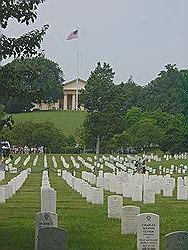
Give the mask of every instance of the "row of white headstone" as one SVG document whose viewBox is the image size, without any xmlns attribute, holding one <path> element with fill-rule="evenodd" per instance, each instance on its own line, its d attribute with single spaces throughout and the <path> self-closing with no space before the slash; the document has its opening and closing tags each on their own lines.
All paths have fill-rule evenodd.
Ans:
<svg viewBox="0 0 188 250">
<path fill-rule="evenodd" d="M 35 250 L 39 249 L 38 248 L 38 242 L 39 230 L 43 228 L 49 227 L 53 227 L 57 228 L 58 226 L 58 216 L 56 212 L 56 191 L 50 186 L 50 182 L 48 172 L 47 170 L 44 170 L 42 174 L 41 196 L 41 212 L 36 213 L 35 222 Z M 45 168 L 47 168 L 47 158 L 44 159 Z"/>
<path fill-rule="evenodd" d="M 31 158 L 31 156 L 29 154 L 25 160 L 24 159 L 23 166 L 26 166 L 29 162 Z"/>
<path fill-rule="evenodd" d="M 30 172 L 26 169 L 27 170 L 24 170 L 17 176 L 11 179 L 7 184 L 3 185 L 0 186 L 0 203 L 5 203 L 6 199 L 10 199 L 21 187 L 27 178 Z"/>
<path fill-rule="evenodd" d="M 108 218 L 117 218 L 121 219 L 121 234 L 137 234 L 137 249 L 140 250 L 146 249 L 159 250 L 160 245 L 159 230 L 159 215 L 151 213 L 140 213 L 140 208 L 135 206 L 123 206 L 123 196 L 117 195 L 112 195 L 108 197 Z M 89 183 L 82 179 L 77 178 L 67 171 L 63 169 L 62 177 L 67 183 L 70 187 L 80 193 L 84 197 L 85 197 L 87 202 L 91 202 L 93 204 L 103 204 L 103 202 L 96 203 L 93 199 L 96 195 L 99 199 L 99 191 L 92 193 L 95 189 Z M 166 249 L 171 250 L 170 247 Z M 84 172 L 84 178 L 86 177 Z M 103 189 L 97 189 L 101 191 Z M 102 200 L 103 201 L 103 197 Z"/>
<path fill-rule="evenodd" d="M 78 178 L 74 176 L 69 172 L 65 170 L 63 170 L 62 173 L 62 177 L 67 183 L 70 187 L 81 194 L 84 199 L 85 197 L 87 202 L 91 202 L 93 204 L 103 204 L 104 197 L 104 193 L 103 189 L 99 188 L 93 187 L 86 181 L 82 179 Z"/>
<path fill-rule="evenodd" d="M 9 167 L 13 167 L 13 165 L 18 165 L 18 164 L 21 160 L 21 156 L 18 156 L 14 161 L 14 163 L 11 158 L 9 158 L 5 161 L 5 165 L 9 165 Z M 24 159 L 23 166 L 26 166 L 29 162 L 31 158 L 31 157 L 29 154 L 25 160 Z M 36 166 L 39 156 L 37 154 L 33 161 L 33 166 Z"/>
<path fill-rule="evenodd" d="M 142 201 L 147 204 L 148 203 L 155 203 L 155 194 L 163 194 L 164 197 L 173 197 L 173 192 L 176 186 L 176 182 L 175 178 L 173 178 L 168 174 L 164 176 L 160 175 L 152 175 L 144 174 L 146 175 L 136 174 L 134 175 L 130 173 L 120 172 L 116 175 L 111 173 L 105 173 L 101 170 L 99 170 L 99 176 L 96 176 L 93 172 L 82 171 L 82 180 L 87 181 L 89 184 L 94 185 L 98 188 L 104 189 L 111 192 L 115 192 L 117 194 L 122 194 L 123 197 L 130 198 L 134 201 Z M 184 175 L 184 178 L 178 176 L 177 183 L 177 200 L 188 200 L 188 177 Z"/>
<path fill-rule="evenodd" d="M 110 155 L 109 157 L 102 155 L 97 162 L 96 158 L 95 156 L 93 161 L 92 158 L 88 157 L 87 156 L 86 160 L 79 156 L 77 158 L 84 166 L 93 171 L 95 167 L 102 169 L 103 169 L 103 162 L 106 167 L 112 169 L 115 173 L 115 170 L 120 169 L 124 171 L 129 171 L 127 172 L 132 173 L 136 172 L 135 161 L 141 159 L 137 156 L 133 156 L 127 155 L 126 157 L 114 156 Z M 154 174 L 158 172 L 160 173 L 158 174 L 174 174 L 172 173 L 186 174 L 188 171 L 188 166 L 181 164 L 178 166 L 171 165 L 170 168 L 168 168 L 161 166 L 160 165 L 158 169 L 147 166 L 146 167 L 147 172 Z M 156 157 L 154 156 L 149 156 L 143 155 L 143 159 L 147 159 L 149 163 L 152 159 L 156 161 Z"/>
<path fill-rule="evenodd" d="M 61 156 L 61 160 L 64 168 L 68 169 L 69 167 L 69 165 L 65 160 L 63 156 Z"/>
<path fill-rule="evenodd" d="M 118 175 L 113 174 L 109 173 L 105 173 L 103 177 L 99 170 L 99 177 L 97 177 L 91 172 L 82 171 L 82 178 L 89 182 L 91 185 L 96 184 L 97 188 L 102 188 L 108 190 L 117 194 L 123 194 L 124 197 L 131 197 L 133 201 L 142 201 L 142 199 L 144 203 L 155 203 L 155 194 L 162 194 L 166 197 L 172 197 L 175 186 L 175 178 L 171 178 L 169 174 L 168 174 L 163 177 L 162 175 L 156 176 L 158 175 L 139 175 L 141 174 L 134 175 L 131 173 L 128 174 L 122 171 L 118 173 Z M 183 185 L 178 185 L 177 199 L 181 199 L 186 200 L 188 199 L 188 184 Z M 72 162 L 76 162 L 73 156 L 72 158 Z M 60 169 L 58 174 L 60 177 Z M 82 160 L 83 164 L 85 161 Z M 81 157 L 78 159 L 81 160 Z M 113 159 L 115 158 L 110 157 Z M 188 177 L 183 177 L 186 178 Z"/>
<path fill-rule="evenodd" d="M 109 155 L 111 156 L 107 157 L 103 155 L 99 160 L 101 162 L 105 161 L 104 162 L 104 164 L 108 167 L 112 169 L 114 169 L 114 166 L 121 168 L 123 170 L 128 170 L 125 168 L 129 167 L 127 168 L 135 169 L 134 162 L 138 160 L 140 160 L 140 156 L 134 155 L 135 156 L 128 155 L 125 157 L 119 156 L 115 156 Z M 188 170 L 188 167 L 183 165 L 184 164 L 180 164 L 178 168 L 178 166 L 171 165 L 171 169 L 160 166 L 159 167 L 159 171 L 160 169 L 161 173 L 170 173 L 172 174 L 174 172 L 186 174 Z M 151 160 L 157 161 L 161 161 L 161 157 L 160 159 L 157 155 L 150 154 L 152 155 L 147 155 L 143 154 L 142 159 L 144 159 L 148 162 L 151 162 Z M 158 170 L 156 169 L 147 167 L 150 173 L 155 172 Z M 184 157 L 180 158 L 183 159 L 188 159 L 186 158 L 188 154 L 184 154 L 187 155 Z"/>
<path fill-rule="evenodd" d="M 52 156 L 53 167 L 56 168 L 57 168 L 57 164 L 55 156 Z"/>
<path fill-rule="evenodd" d="M 70 158 L 74 167 L 78 169 L 79 167 L 80 169 L 80 164 L 76 162 L 75 158 L 72 156 Z"/>
<path fill-rule="evenodd" d="M 41 212 L 44 211 L 48 211 L 56 213 L 56 192 L 50 185 L 49 177 L 48 175 L 48 171 L 43 171 L 42 179 L 41 194 Z"/>
<path fill-rule="evenodd" d="M 39 156 L 37 155 L 36 155 L 33 161 L 33 166 L 37 166 L 36 165 L 38 161 Z"/>
<path fill-rule="evenodd" d="M 77 157 L 77 158 L 81 163 L 82 165 L 92 171 L 93 171 L 95 167 L 94 168 L 93 164 L 91 164 L 92 162 L 91 161 L 87 162 L 85 159 L 80 156 Z"/>
<path fill-rule="evenodd" d="M 186 151 L 185 153 L 179 154 L 174 154 L 174 156 L 165 154 L 164 155 L 163 157 L 167 160 L 173 159 L 174 158 L 176 160 L 180 159 L 184 159 L 184 160 L 188 159 L 188 154 Z"/>
<path fill-rule="evenodd" d="M 175 178 L 171 177 L 169 173 L 164 176 L 162 175 L 149 175 L 148 173 L 145 175 L 135 174 L 134 176 L 132 172 L 127 174 L 123 171 L 117 171 L 117 175 L 110 173 L 105 173 L 104 176 L 100 175 L 100 169 L 99 171 L 99 177 L 97 177 L 91 172 L 82 171 L 82 178 L 88 182 L 93 185 L 96 183 L 96 186 L 112 192 L 116 192 L 116 194 L 123 194 L 124 197 L 132 197 L 133 201 L 142 201 L 142 199 L 144 203 L 155 203 L 155 194 L 160 194 L 162 193 L 164 197 L 173 197 L 173 192 L 175 188 Z M 188 189 L 187 176 L 184 176 L 185 184 L 181 185 L 177 185 L 177 200 L 188 200 Z M 88 167 L 92 170 L 91 164 L 86 162 L 82 157 L 78 156 L 78 160 L 80 160 L 84 166 Z M 105 161 L 108 167 L 113 168 L 109 162 Z M 117 157 L 110 156 L 109 158 L 113 160 L 118 159 Z M 104 155 L 103 158 L 105 160 L 108 158 Z M 89 159 L 90 163 L 91 161 L 90 157 Z M 60 172 L 57 174 L 60 175 Z"/>
</svg>

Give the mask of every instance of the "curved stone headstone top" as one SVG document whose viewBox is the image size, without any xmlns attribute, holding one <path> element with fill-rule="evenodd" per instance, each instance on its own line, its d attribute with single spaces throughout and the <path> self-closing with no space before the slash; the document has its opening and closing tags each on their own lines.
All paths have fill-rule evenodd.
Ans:
<svg viewBox="0 0 188 250">
<path fill-rule="evenodd" d="M 187 250 L 188 248 L 188 231 L 176 231 L 171 233 L 170 233 L 166 235 L 165 236 L 165 244 L 166 248 L 164 249 L 169 250 Z"/>
<path fill-rule="evenodd" d="M 47 227 L 45 228 L 41 228 L 38 233 L 38 243 L 37 250 L 66 250 L 67 248 L 67 242 L 68 234 L 66 230 L 55 227 Z"/>
<path fill-rule="evenodd" d="M 150 249 L 155 250 L 159 250 L 159 244 L 160 246 L 159 237 L 159 215 L 152 213 L 142 213 L 137 216 L 138 221 L 137 236 L 137 250 L 141 250 L 145 249 L 148 250 Z"/>
</svg>

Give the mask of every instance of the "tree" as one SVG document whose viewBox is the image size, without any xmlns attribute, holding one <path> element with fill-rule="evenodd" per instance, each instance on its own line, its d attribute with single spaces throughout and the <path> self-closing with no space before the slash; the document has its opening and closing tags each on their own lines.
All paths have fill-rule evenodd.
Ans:
<svg viewBox="0 0 188 250">
<path fill-rule="evenodd" d="M 44 27 L 40 30 L 34 30 L 27 33 L 18 38 L 10 38 L 3 35 L 1 37 L 1 59 L 5 59 L 12 56 L 22 58 L 33 56 L 34 55 L 35 57 L 38 53 L 37 49 L 40 49 L 40 44 L 43 39 L 43 37 L 46 33 L 47 28 L 48 30 L 48 25 L 44 25 Z M 5 29 L 7 28 L 9 19 L 16 19 L 20 23 L 24 23 L 28 25 L 36 20 L 37 16 L 36 12 L 39 4 L 43 3 L 45 0 L 2 0 L 1 3 L 1 12 L 0 19 L 2 28 Z"/>
<path fill-rule="evenodd" d="M 185 98 L 187 99 L 185 94 L 185 88 L 188 84 L 184 75 L 184 74 L 179 71 L 176 65 L 173 65 L 169 64 L 165 66 L 165 70 L 161 71 L 156 79 L 152 81 L 149 85 L 145 87 L 143 92 L 142 99 L 142 104 L 141 106 L 143 110 L 148 111 L 154 111 L 158 109 L 159 110 L 173 114 L 183 113 L 185 110 L 184 106 Z"/>
<path fill-rule="evenodd" d="M 140 120 L 129 129 L 129 131 L 131 134 L 133 139 L 132 140 L 133 145 L 141 149 L 146 150 L 153 147 L 154 145 L 154 147 L 160 144 L 162 136 L 163 136 L 163 130 L 159 128 L 156 124 L 156 121 L 153 119 L 144 117 Z"/>
<path fill-rule="evenodd" d="M 125 111 L 132 108 L 133 107 L 139 107 L 142 105 L 140 104 L 142 99 L 141 97 L 143 88 L 135 83 L 133 80 L 132 75 L 127 82 L 123 83 L 123 82 L 116 87 L 116 91 L 118 94 L 118 100 L 119 110 L 121 110 Z"/>
<path fill-rule="evenodd" d="M 132 126 L 140 120 L 141 120 L 143 116 L 143 112 L 142 112 L 141 108 L 136 107 L 132 107 L 132 108 L 127 110 L 124 116 L 124 120 L 125 126 L 126 129 L 131 127 Z"/>
<path fill-rule="evenodd" d="M 49 25 L 45 25 L 41 30 L 36 29 L 29 32 L 17 38 L 9 38 L 3 34 L 1 37 L 1 42 L 0 59 L 6 59 L 12 56 L 15 58 L 21 58 L 21 59 L 39 55 L 41 54 L 40 49 L 44 34 L 45 35 Z M 0 15 L 1 25 L 3 29 L 7 28 L 9 20 L 12 19 L 16 19 L 20 23 L 24 23 L 28 25 L 36 20 L 37 16 L 36 12 L 39 4 L 43 3 L 46 0 L 2 0 L 1 5 L 1 11 Z M 3 94 L 6 91 L 7 96 L 8 95 L 13 92 L 19 93 L 20 90 L 21 94 L 24 90 L 20 89 L 18 85 L 13 85 L 12 82 L 16 83 L 16 77 L 11 70 L 12 68 L 8 66 L 10 65 L 6 65 L 2 67 L 0 76 L 1 86 L 1 90 L 4 88 Z"/>
<path fill-rule="evenodd" d="M 182 70 L 180 71 L 182 78 L 183 92 L 182 97 L 183 107 L 182 110 L 183 108 L 183 113 L 186 117 L 188 122 L 188 70 Z"/>
<path fill-rule="evenodd" d="M 4 107 L 1 103 L 0 106 L 0 161 L 2 161 L 2 158 L 6 156 L 8 157 L 10 152 L 9 152 L 5 154 L 3 152 L 2 147 L 2 143 L 1 143 L 3 138 L 2 135 L 3 128 L 6 127 L 11 130 L 13 126 L 14 122 L 12 118 L 12 116 L 7 116 L 5 112 L 4 111 Z"/>
<path fill-rule="evenodd" d="M 11 71 L 14 76 L 14 81 L 12 78 L 12 86 L 17 86 L 19 93 L 21 89 L 23 91 L 19 95 L 13 90 L 6 99 L 6 95 L 7 89 L 4 87 L 0 88 L 0 92 L 4 95 L 5 104 L 10 96 L 12 96 L 6 106 L 6 112 L 21 112 L 24 110 L 30 110 L 32 101 L 34 102 L 43 100 L 45 102 L 54 102 L 58 100 L 60 96 L 61 92 L 61 85 L 63 81 L 63 73 L 59 66 L 51 60 L 47 59 L 42 56 L 42 57 L 24 59 L 24 60 L 17 59 L 10 63 L 9 68 L 11 68 Z"/>
<path fill-rule="evenodd" d="M 22 123 L 16 124 L 12 130 L 10 131 L 6 131 L 4 135 L 10 141 L 12 145 L 19 147 L 22 146 L 26 146 L 26 145 L 30 147 L 42 146 L 46 147 L 48 152 L 60 153 L 63 149 L 65 146 L 70 144 L 70 141 L 68 144 L 67 138 L 63 135 L 61 131 L 54 127 L 55 126 L 51 123 L 23 122 Z"/>
<path fill-rule="evenodd" d="M 176 115 L 174 115 L 173 118 L 170 123 L 165 129 L 164 134 L 161 145 L 161 149 L 165 152 L 168 151 L 173 154 L 176 153 L 187 152 L 188 148 L 188 126 L 187 124 L 184 116 L 180 114 Z"/>
<path fill-rule="evenodd" d="M 116 152 L 120 152 L 119 151 L 123 153 L 124 153 L 125 149 L 130 146 L 132 145 L 132 135 L 126 130 L 124 131 L 122 132 L 124 133 L 119 134 L 115 134 L 111 140 L 110 139 L 108 147 L 111 151 L 112 150 Z"/>
<path fill-rule="evenodd" d="M 0 38 L 1 45 L 0 54 L 0 60 L 6 59 L 11 57 L 24 59 L 29 57 L 36 56 L 41 54 L 40 50 L 43 37 L 46 33 L 49 26 L 45 25 L 40 29 L 33 30 L 17 38 L 12 37 L 8 37 L 2 34 Z M 19 23 L 24 23 L 28 25 L 36 20 L 37 16 L 36 12 L 39 4 L 43 3 L 46 0 L 1 0 L 0 20 L 1 26 L 4 30 L 7 28 L 9 20 L 14 18 Z M 25 93 L 25 89 L 20 89 L 18 83 L 19 81 L 14 74 L 9 66 L 10 65 L 4 65 L 1 69 L 0 73 L 1 91 L 1 105 L 2 103 L 2 96 L 12 96 L 14 92 L 18 95 Z M 0 120 L 1 125 L 4 120 Z"/>
<path fill-rule="evenodd" d="M 105 63 L 102 66 L 100 62 L 97 65 L 97 66 L 90 76 L 88 80 L 86 85 L 85 90 L 82 91 L 80 101 L 85 108 L 87 110 L 88 114 L 84 123 L 85 132 L 90 140 L 86 139 L 86 140 L 91 145 L 86 145 L 93 148 L 94 142 L 96 146 L 100 139 L 102 148 L 105 143 L 105 141 L 113 135 L 115 130 L 122 131 L 121 125 L 123 125 L 122 121 L 121 121 L 122 117 L 118 109 L 119 109 L 116 92 L 117 93 L 115 84 L 113 83 L 114 73 L 112 69 L 109 64 Z M 116 124 L 119 121 L 119 127 L 117 128 Z M 111 121 L 116 119 L 116 123 L 115 123 Z"/>
<path fill-rule="evenodd" d="M 114 92 L 113 94 L 114 86 L 113 79 L 115 74 L 109 64 L 103 63 L 103 67 L 99 61 L 97 65 L 97 66 L 93 72 L 91 72 L 91 74 L 87 82 L 87 84 L 84 90 L 83 89 L 81 93 L 80 100 L 81 104 L 83 104 L 85 108 L 89 113 L 104 112 L 114 108 L 112 104 L 113 104 L 113 102 Z"/>
<path fill-rule="evenodd" d="M 4 106 L 0 104 L 0 141 L 2 136 L 2 131 L 3 127 L 8 127 L 6 128 L 12 129 L 12 127 L 14 123 L 13 118 L 12 120 L 12 116 L 7 116 L 7 115 L 4 111 Z"/>
</svg>

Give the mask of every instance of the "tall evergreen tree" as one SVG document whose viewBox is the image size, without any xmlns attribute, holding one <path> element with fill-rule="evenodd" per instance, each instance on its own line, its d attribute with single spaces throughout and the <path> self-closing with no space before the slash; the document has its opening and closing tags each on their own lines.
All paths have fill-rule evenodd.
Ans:
<svg viewBox="0 0 188 250">
<path fill-rule="evenodd" d="M 91 74 L 87 82 L 86 88 L 82 91 L 80 101 L 85 108 L 88 112 L 88 114 L 84 124 L 85 131 L 90 139 L 91 140 L 85 140 L 91 145 L 87 145 L 94 148 L 97 143 L 100 140 L 102 148 L 106 140 L 114 134 L 115 130 L 122 131 L 121 125 L 123 125 L 122 121 L 122 117 L 118 111 L 119 107 L 117 99 L 117 93 L 115 84 L 113 83 L 114 75 L 115 74 L 109 64 L 105 63 L 103 65 L 99 62 L 95 70 Z M 119 124 L 118 129 L 116 125 L 117 122 Z M 116 122 L 113 122 L 114 119 Z"/>
</svg>

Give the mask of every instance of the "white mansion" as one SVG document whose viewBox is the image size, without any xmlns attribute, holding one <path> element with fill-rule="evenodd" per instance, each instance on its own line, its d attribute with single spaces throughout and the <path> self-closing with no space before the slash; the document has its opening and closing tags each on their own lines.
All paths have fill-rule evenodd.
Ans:
<svg viewBox="0 0 188 250">
<path fill-rule="evenodd" d="M 35 105 L 31 110 L 35 109 L 44 110 L 75 110 L 76 108 L 76 91 L 77 79 L 71 81 L 64 83 L 66 84 L 62 84 L 62 95 L 58 101 L 59 102 L 49 103 L 45 103 L 41 101 L 40 103 L 32 103 Z M 85 80 L 79 79 L 78 80 L 78 96 L 79 96 L 80 90 L 84 89 L 87 82 Z M 77 98 L 79 99 L 79 97 Z"/>
</svg>

